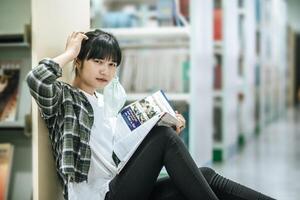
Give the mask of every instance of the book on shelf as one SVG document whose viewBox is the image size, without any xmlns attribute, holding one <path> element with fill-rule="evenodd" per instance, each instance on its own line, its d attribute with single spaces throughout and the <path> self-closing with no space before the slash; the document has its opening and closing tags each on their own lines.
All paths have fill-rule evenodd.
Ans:
<svg viewBox="0 0 300 200">
<path fill-rule="evenodd" d="M 169 102 L 163 91 L 159 90 L 151 95 L 144 98 L 140 100 L 134 102 L 124 107 L 119 113 L 116 120 L 115 138 L 114 143 L 113 150 L 115 154 L 119 160 L 118 171 L 121 170 L 137 148 L 142 141 L 147 135 L 154 126 L 160 126 L 175 127 L 180 125 L 180 123 L 176 116 L 176 114 Z"/>
<path fill-rule="evenodd" d="M 179 0 L 179 5 L 180 13 L 182 13 L 182 14 L 189 23 L 190 20 L 190 15 L 189 6 L 190 0 Z"/>
<path fill-rule="evenodd" d="M 219 41 L 222 40 L 222 30 L 223 32 L 222 23 L 222 9 L 220 8 L 215 8 L 214 11 L 214 39 L 215 41 Z"/>
<path fill-rule="evenodd" d="M 175 7 L 174 4 L 174 0 L 158 0 L 157 5 L 157 18 L 160 26 L 173 26 L 174 22 L 174 16 L 175 10 L 174 12 Z"/>
<path fill-rule="evenodd" d="M 215 142 L 222 142 L 223 136 L 222 129 L 223 131 L 222 121 L 223 119 L 222 114 L 223 116 L 222 109 L 220 106 L 215 105 L 213 109 L 213 138 Z"/>
<path fill-rule="evenodd" d="M 189 24 L 189 0 L 173 0 L 173 13 L 174 25 L 177 26 L 188 26 Z"/>
<path fill-rule="evenodd" d="M 9 184 L 10 180 L 11 169 L 12 167 L 13 154 L 14 146 L 8 143 L 2 143 L 4 144 L 0 144 L 0 200 L 4 200 L 8 199 Z"/>
<path fill-rule="evenodd" d="M 19 87 L 20 67 L 20 62 L 18 61 L 0 61 L 0 122 L 9 122 L 14 121 L 16 120 L 17 108 L 17 103 L 19 91 L 18 85 Z"/>
<path fill-rule="evenodd" d="M 214 66 L 214 89 L 219 90 L 217 89 L 222 89 L 222 56 L 218 54 L 215 54 L 214 56 L 215 60 L 213 61 L 215 61 Z"/>
<path fill-rule="evenodd" d="M 183 62 L 182 67 L 182 76 L 183 88 L 183 92 L 187 92 L 186 93 L 190 91 L 190 62 L 191 61 L 187 60 Z"/>
</svg>

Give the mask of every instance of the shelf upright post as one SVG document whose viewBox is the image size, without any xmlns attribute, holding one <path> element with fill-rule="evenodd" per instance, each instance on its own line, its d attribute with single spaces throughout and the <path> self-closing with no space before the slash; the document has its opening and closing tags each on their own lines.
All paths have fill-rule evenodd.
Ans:
<svg viewBox="0 0 300 200">
<path fill-rule="evenodd" d="M 190 3 L 191 18 L 190 50 L 191 59 L 190 86 L 190 136 L 190 140 L 189 144 L 191 153 L 197 164 L 200 165 L 209 163 L 212 159 L 212 149 L 213 139 L 212 135 L 213 131 L 212 123 L 213 93 L 212 81 L 213 75 L 213 34 L 212 30 L 213 24 L 213 1 L 202 1 L 192 0 Z"/>
</svg>

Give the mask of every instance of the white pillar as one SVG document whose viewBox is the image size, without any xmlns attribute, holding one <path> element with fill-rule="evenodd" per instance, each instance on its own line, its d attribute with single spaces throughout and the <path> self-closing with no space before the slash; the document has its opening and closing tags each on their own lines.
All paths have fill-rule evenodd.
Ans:
<svg viewBox="0 0 300 200">
<path fill-rule="evenodd" d="M 191 91 L 190 120 L 190 151 L 198 166 L 199 165 L 210 162 L 212 158 L 213 128 L 212 125 L 213 124 L 212 120 L 213 118 L 212 114 L 213 108 L 213 37 L 213 1 L 203 1 L 191 0 L 190 4 L 191 18 L 191 31 L 190 40 L 191 70 L 190 75 L 191 79 L 190 86 Z"/>
<path fill-rule="evenodd" d="M 67 37 L 72 31 L 77 30 L 87 31 L 90 26 L 90 13 L 89 15 L 90 6 L 89 1 L 69 0 L 59 1 L 61 0 L 32 0 L 32 62 L 33 66 L 37 65 L 39 60 L 46 57 L 54 57 L 63 52 L 64 51 Z M 62 191 L 57 176 L 48 133 L 43 120 L 41 118 L 35 101 L 33 101 L 33 139 L 32 143 L 33 147 L 33 200 L 46 200 L 61 199 Z M 70 65 L 64 67 L 63 79 L 70 80 Z M 68 70 L 65 69 L 69 66 Z"/>
</svg>

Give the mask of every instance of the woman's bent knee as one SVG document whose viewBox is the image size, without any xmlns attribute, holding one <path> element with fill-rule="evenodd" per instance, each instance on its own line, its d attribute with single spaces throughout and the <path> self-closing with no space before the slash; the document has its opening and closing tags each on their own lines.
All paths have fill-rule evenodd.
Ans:
<svg viewBox="0 0 300 200">
<path fill-rule="evenodd" d="M 212 168 L 206 167 L 200 167 L 199 169 L 205 178 L 208 183 L 210 183 L 212 179 L 216 174 L 216 173 Z"/>
</svg>

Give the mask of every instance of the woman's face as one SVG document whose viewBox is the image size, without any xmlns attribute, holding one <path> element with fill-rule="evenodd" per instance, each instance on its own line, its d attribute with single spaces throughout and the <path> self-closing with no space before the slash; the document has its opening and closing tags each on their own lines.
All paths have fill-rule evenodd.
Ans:
<svg viewBox="0 0 300 200">
<path fill-rule="evenodd" d="M 114 77 L 116 73 L 117 64 L 111 60 L 94 59 L 90 59 L 88 60 L 84 60 L 83 63 L 82 67 L 78 70 L 78 75 L 83 83 L 84 84 L 88 87 L 92 89 L 103 89 Z"/>
</svg>

